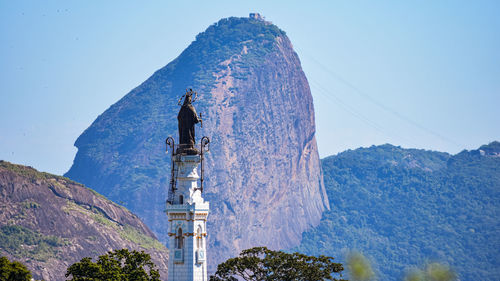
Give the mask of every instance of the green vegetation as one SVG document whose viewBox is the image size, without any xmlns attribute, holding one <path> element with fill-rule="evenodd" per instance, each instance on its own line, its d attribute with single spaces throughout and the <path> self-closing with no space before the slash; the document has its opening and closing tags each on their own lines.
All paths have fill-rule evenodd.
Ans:
<svg viewBox="0 0 500 281">
<path fill-rule="evenodd" d="M 322 164 L 325 185 L 332 210 L 324 213 L 320 224 L 315 228 L 304 233 L 301 245 L 293 250 L 315 255 L 328 253 L 343 258 L 353 248 L 362 252 L 374 262 L 373 269 L 379 280 L 402 280 L 406 269 L 437 260 L 456 268 L 461 280 L 497 280 L 500 275 L 500 261 L 497 257 L 500 246 L 500 222 L 498 218 L 500 211 L 500 142 L 494 142 L 472 151 L 463 151 L 454 156 L 444 153 L 395 147 L 390 145 L 375 146 L 348 151 L 323 159 Z"/>
<path fill-rule="evenodd" d="M 121 237 L 126 240 L 133 242 L 138 245 L 146 249 L 150 249 L 163 250 L 165 249 L 165 246 L 159 242 L 159 241 L 140 232 L 135 228 L 128 225 L 126 225 L 121 228 L 118 231 Z"/>
<path fill-rule="evenodd" d="M 93 219 L 95 221 L 103 226 L 106 226 L 116 230 L 122 239 L 132 242 L 146 249 L 154 249 L 161 250 L 165 249 L 165 246 L 155 239 L 146 235 L 142 233 L 134 227 L 129 225 L 121 225 L 114 221 L 108 218 L 102 211 L 97 208 L 90 207 L 89 209 L 84 208 L 78 205 L 73 202 L 68 201 L 68 205 L 65 209 L 66 213 L 70 210 L 75 210 L 82 213 L 86 215 L 90 215 Z"/>
<path fill-rule="evenodd" d="M 121 207 L 125 209 L 125 207 L 119 205 L 113 202 L 108 200 L 106 197 L 92 189 L 87 187 L 80 183 L 72 180 L 66 177 L 56 175 L 44 172 L 41 172 L 29 166 L 25 166 L 11 163 L 7 161 L 0 160 L 0 168 L 3 168 L 13 172 L 21 176 L 34 180 L 48 180 L 51 185 L 55 185 L 61 188 L 67 188 L 69 184 L 76 185 L 84 187 L 90 191 L 95 195 L 105 199 L 111 203 L 117 206 Z M 36 204 L 38 203 L 32 202 Z"/>
<path fill-rule="evenodd" d="M 122 249 L 109 252 L 107 254 L 99 256 L 97 262 L 92 262 L 91 258 L 87 257 L 69 267 L 66 273 L 66 277 L 70 277 L 72 281 L 156 281 L 160 281 L 160 275 L 149 254 L 135 251 L 130 252 L 126 249 Z"/>
<path fill-rule="evenodd" d="M 347 264 L 348 271 L 352 280 L 355 281 L 366 281 L 371 279 L 374 277 L 374 273 L 372 269 L 371 264 L 366 257 L 362 254 L 358 252 L 353 252 L 348 255 L 346 264 Z"/>
<path fill-rule="evenodd" d="M 325 256 L 314 257 L 298 253 L 287 253 L 280 251 L 274 251 L 270 250 L 265 247 L 256 247 L 242 251 L 239 257 L 229 259 L 223 263 L 218 265 L 216 273 L 210 277 L 210 281 L 227 281 L 244 280 L 249 281 L 278 280 L 311 281 L 336 280 L 340 281 L 345 279 L 338 279 L 333 276 L 334 274 L 342 277 L 343 268 L 341 264 L 333 262 L 333 258 Z"/>
<path fill-rule="evenodd" d="M 404 280 L 407 281 L 451 281 L 456 280 L 456 275 L 452 269 L 448 266 L 433 262 L 427 265 L 425 269 L 419 269 L 415 268 L 410 271 L 406 276 Z"/>
<path fill-rule="evenodd" d="M 94 220 L 102 225 L 111 227 L 117 229 L 118 227 L 118 223 L 114 222 L 116 221 L 111 220 L 101 211 L 96 208 L 92 208 L 88 211 L 90 211 L 91 216 Z"/>
<path fill-rule="evenodd" d="M 114 221 L 108 218 L 100 209 L 93 207 L 86 208 L 75 203 L 69 200 L 63 210 L 67 215 L 72 210 L 77 211 L 87 216 L 89 216 L 96 222 L 105 227 L 108 227 L 116 230 L 122 239 L 132 242 L 146 249 L 151 249 L 164 250 L 165 246 L 155 239 L 144 234 L 134 227 L 129 225 L 121 225 Z"/>
<path fill-rule="evenodd" d="M 101 224 L 112 228 L 116 230 L 122 239 L 132 242 L 146 249 L 156 249 L 160 250 L 165 249 L 165 246 L 155 239 L 144 234 L 135 228 L 129 225 L 120 225 L 99 213 L 94 213 L 92 216 L 96 222 Z"/>
<path fill-rule="evenodd" d="M 2 256 L 0 259 L 0 281 L 30 281 L 32 277 L 31 273 L 26 267 L 26 266 L 19 262 L 15 261 L 11 262 L 7 258 Z"/>
<path fill-rule="evenodd" d="M 44 172 L 40 172 L 33 168 L 28 166 L 13 164 L 7 161 L 0 160 L 0 168 L 4 168 L 8 170 L 12 171 L 21 176 L 26 177 L 30 179 L 37 180 L 49 180 L 54 179 L 63 182 L 67 184 L 71 183 L 72 184 L 83 186 L 82 184 L 76 182 L 65 177 L 59 176 Z"/>
<path fill-rule="evenodd" d="M 25 209 L 35 209 L 40 208 L 40 204 L 36 203 L 38 202 L 29 201 L 25 201 L 22 203 Z"/>
<path fill-rule="evenodd" d="M 42 261 L 47 261 L 49 258 L 56 257 L 58 247 L 65 245 L 65 241 L 61 238 L 49 235 L 48 236 L 34 231 L 22 226 L 16 225 L 8 225 L 0 227 L 0 247 L 10 254 L 17 257 L 27 257 Z"/>
</svg>

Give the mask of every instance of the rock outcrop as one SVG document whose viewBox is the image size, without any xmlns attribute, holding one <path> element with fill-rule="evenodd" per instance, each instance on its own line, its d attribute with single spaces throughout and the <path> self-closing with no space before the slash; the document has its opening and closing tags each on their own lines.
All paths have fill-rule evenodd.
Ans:
<svg viewBox="0 0 500 281">
<path fill-rule="evenodd" d="M 83 183 L 117 202 L 121 202 L 141 217 L 163 242 L 166 238 L 166 218 L 163 211 L 168 187 L 170 167 L 169 156 L 165 154 L 165 138 L 173 135 L 177 141 L 177 101 L 187 88 L 193 88 L 201 95 L 194 105 L 204 120 L 203 129 L 197 128 L 197 141 L 204 135 L 211 137 L 211 153 L 207 156 L 204 198 L 211 202 L 211 213 L 209 217 L 209 262 L 212 270 L 223 259 L 236 255 L 240 250 L 257 245 L 265 245 L 274 249 L 288 248 L 300 242 L 302 232 L 318 223 L 324 210 L 329 208 L 323 185 L 320 164 L 315 137 L 314 111 L 311 93 L 298 57 L 285 33 L 277 27 L 260 19 L 246 18 L 228 18 L 220 21 L 198 35 L 195 40 L 179 57 L 158 71 L 99 116 L 94 122 L 76 141 L 78 151 L 73 165 L 65 176 Z"/>
<path fill-rule="evenodd" d="M 124 208 L 108 200 L 94 191 L 66 178 L 39 172 L 32 168 L 0 161 L 0 254 L 22 262 L 32 271 L 34 278 L 48 280 L 64 280 L 67 267 L 85 257 L 96 257 L 114 249 L 128 248 L 128 249 L 148 252 L 157 266 L 163 279 L 167 279 L 168 250 L 158 241 L 148 227 L 141 222 L 139 218 Z"/>
</svg>

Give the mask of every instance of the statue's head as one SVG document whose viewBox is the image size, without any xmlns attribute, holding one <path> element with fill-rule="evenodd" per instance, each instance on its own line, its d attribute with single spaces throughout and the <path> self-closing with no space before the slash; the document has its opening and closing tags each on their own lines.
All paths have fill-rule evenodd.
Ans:
<svg viewBox="0 0 500 281">
<path fill-rule="evenodd" d="M 196 100 L 197 96 L 197 92 L 195 92 L 191 89 L 189 89 L 189 92 L 186 88 L 186 94 L 185 94 L 179 99 L 178 104 L 181 105 L 180 102 L 184 96 L 184 100 L 182 105 L 186 105 L 190 104 Z M 194 99 L 193 97 L 194 94 Z"/>
</svg>

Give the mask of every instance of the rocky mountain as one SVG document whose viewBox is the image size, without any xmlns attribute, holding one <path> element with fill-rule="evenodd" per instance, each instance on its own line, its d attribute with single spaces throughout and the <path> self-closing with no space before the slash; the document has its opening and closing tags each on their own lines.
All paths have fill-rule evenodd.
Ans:
<svg viewBox="0 0 500 281">
<path fill-rule="evenodd" d="M 250 246 L 265 245 L 274 249 L 292 247 L 300 242 L 302 232 L 318 224 L 323 211 L 329 208 L 323 185 L 320 164 L 315 137 L 314 112 L 311 93 L 299 59 L 285 33 L 273 24 L 256 18 L 227 18 L 219 21 L 197 36 L 195 41 L 173 61 L 158 71 L 99 116 L 74 144 L 79 149 L 73 165 L 65 176 L 83 183 L 115 201 L 123 204 L 141 217 L 162 240 L 166 240 L 166 217 L 164 213 L 170 170 L 170 156 L 165 154 L 165 138 L 173 135 L 177 141 L 177 126 L 178 100 L 187 88 L 192 88 L 200 94 L 194 105 L 204 120 L 203 129 L 197 128 L 197 139 L 204 135 L 211 137 L 211 152 L 206 160 L 205 198 L 212 203 L 209 218 L 209 263 L 212 270 L 221 261 Z"/>
<path fill-rule="evenodd" d="M 153 233 L 137 217 L 124 208 L 108 200 L 94 191 L 66 178 L 36 171 L 32 168 L 0 161 L 0 255 L 23 262 L 32 272 L 34 278 L 48 280 L 64 280 L 67 267 L 85 257 L 96 257 L 114 249 L 128 248 L 149 253 L 160 271 L 162 278 L 167 279 L 168 250 L 155 238 Z"/>
<path fill-rule="evenodd" d="M 326 254 L 341 258 L 351 249 L 359 250 L 371 258 L 379 280 L 402 280 L 407 269 L 414 267 L 422 267 L 427 262 L 437 261 L 450 265 L 458 274 L 460 280 L 500 280 L 500 142 L 494 142 L 471 151 L 463 151 L 455 155 L 440 152 L 401 148 L 390 145 L 375 146 L 346 151 L 322 160 L 325 184 L 330 202 L 331 210 L 325 213 L 318 227 L 304 233 L 301 245 L 294 249 L 309 254 Z"/>
</svg>

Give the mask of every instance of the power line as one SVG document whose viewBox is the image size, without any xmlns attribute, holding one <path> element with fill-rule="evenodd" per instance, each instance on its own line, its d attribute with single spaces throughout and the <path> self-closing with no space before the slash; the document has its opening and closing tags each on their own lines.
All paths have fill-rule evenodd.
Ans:
<svg viewBox="0 0 500 281">
<path fill-rule="evenodd" d="M 415 146 L 417 146 L 412 140 L 393 131 L 387 129 L 382 126 L 376 122 L 365 116 L 359 112 L 336 95 L 322 86 L 317 81 L 310 79 L 311 85 L 320 91 L 316 92 L 318 93 L 327 101 L 333 103 L 337 105 L 352 115 L 359 119 L 364 123 L 373 128 L 380 133 L 388 137 L 396 137 Z"/>
<path fill-rule="evenodd" d="M 379 102 L 351 83 L 335 72 L 331 70 L 310 55 L 303 53 L 309 59 L 319 66 L 326 72 L 331 75 L 334 79 L 345 85 L 356 93 L 363 98 L 369 101 L 379 107 L 383 110 L 389 113 L 419 129 L 442 140 L 452 144 L 458 147 L 462 147 L 458 143 L 453 140 L 434 131 L 422 125 L 406 116 L 391 108 Z"/>
</svg>

